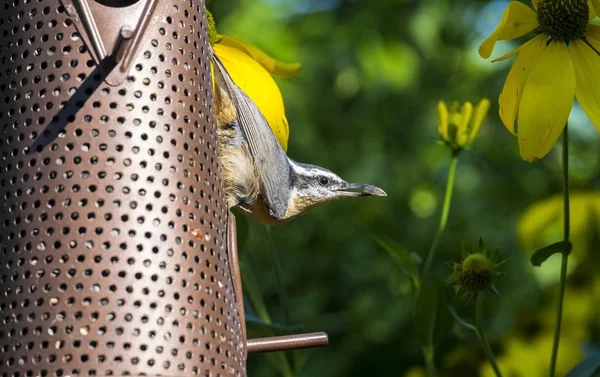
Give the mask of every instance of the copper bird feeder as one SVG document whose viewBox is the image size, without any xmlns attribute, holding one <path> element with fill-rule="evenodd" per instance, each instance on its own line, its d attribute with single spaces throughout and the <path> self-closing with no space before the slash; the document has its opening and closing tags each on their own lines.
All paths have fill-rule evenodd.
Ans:
<svg viewBox="0 0 600 377">
<path fill-rule="evenodd" d="M 0 224 L 1 263 L 0 268 L 0 377 L 97 375 L 246 376 L 246 353 L 324 345 L 328 339 L 322 333 L 246 341 L 240 278 L 237 266 L 234 220 L 224 204 L 220 175 L 212 98 L 203 0 L 5 0 L 0 13 Z"/>
</svg>

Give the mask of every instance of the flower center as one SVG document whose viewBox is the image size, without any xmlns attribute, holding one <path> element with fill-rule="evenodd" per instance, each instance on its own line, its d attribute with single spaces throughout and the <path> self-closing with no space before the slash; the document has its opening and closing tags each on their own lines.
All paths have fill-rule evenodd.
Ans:
<svg viewBox="0 0 600 377">
<path fill-rule="evenodd" d="M 488 270 L 493 270 L 493 265 L 491 261 L 485 256 L 482 254 L 476 253 L 468 256 L 463 262 L 463 270 L 475 269 Z"/>
<path fill-rule="evenodd" d="M 540 29 L 544 33 L 557 40 L 566 42 L 578 38 L 584 38 L 586 29 L 589 18 L 589 6 L 586 0 L 540 0 L 537 12 L 537 17 Z"/>
</svg>

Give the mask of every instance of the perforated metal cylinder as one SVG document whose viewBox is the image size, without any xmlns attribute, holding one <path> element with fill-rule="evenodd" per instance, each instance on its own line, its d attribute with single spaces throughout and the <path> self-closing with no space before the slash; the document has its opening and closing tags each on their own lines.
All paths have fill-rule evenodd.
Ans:
<svg viewBox="0 0 600 377">
<path fill-rule="evenodd" d="M 227 210 L 223 200 L 211 96 L 203 0 L 159 0 L 153 28 L 149 26 L 122 84 L 106 84 L 109 73 L 98 67 L 93 52 L 71 15 L 72 9 L 53 0 L 5 0 L 0 9 L 0 248 L 0 377 L 92 375 L 245 376 L 245 357 L 226 245 Z M 109 55 L 119 33 L 118 24 L 128 20 L 134 28 L 145 0 L 141 1 L 89 3 Z"/>
</svg>

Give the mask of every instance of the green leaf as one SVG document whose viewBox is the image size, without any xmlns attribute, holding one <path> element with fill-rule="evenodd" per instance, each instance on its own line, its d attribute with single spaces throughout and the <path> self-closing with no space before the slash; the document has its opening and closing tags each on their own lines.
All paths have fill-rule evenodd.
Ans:
<svg viewBox="0 0 600 377">
<path fill-rule="evenodd" d="M 570 371 L 568 373 L 565 377 L 600 377 L 600 356 L 595 356 L 595 357 L 587 359 L 583 361 L 576 366 Z"/>
<path fill-rule="evenodd" d="M 532 265 L 540 267 L 544 262 L 551 256 L 558 253 L 566 253 L 566 255 L 570 254 L 572 249 L 572 244 L 567 241 L 561 241 L 542 248 L 535 251 L 531 257 L 531 261 Z"/>
<path fill-rule="evenodd" d="M 255 313 L 251 312 L 249 313 L 247 312 L 245 316 L 247 326 L 265 327 L 270 329 L 277 335 L 289 334 L 301 332 L 305 331 L 305 327 L 301 325 L 289 325 L 274 323 L 269 323 L 265 322 L 258 317 Z"/>
<path fill-rule="evenodd" d="M 249 299 L 250 303 L 249 308 L 246 309 L 248 315 L 254 316 L 259 319 L 261 323 L 266 324 L 266 326 L 254 326 L 251 322 L 247 324 L 248 338 L 263 337 L 271 337 L 277 335 L 272 326 L 272 322 L 259 288 L 247 254 L 240 256 L 240 267 L 244 291 Z M 283 352 L 266 353 L 265 356 L 271 366 L 280 372 L 283 377 L 292 377 L 295 375 L 292 368 L 292 364 L 289 359 L 287 354 Z"/>
<path fill-rule="evenodd" d="M 314 349 L 304 349 L 302 350 L 297 350 L 293 352 L 294 357 L 294 361 L 293 362 L 295 374 L 298 375 L 305 365 L 308 360 L 310 356 L 314 351 Z"/>
<path fill-rule="evenodd" d="M 396 241 L 385 235 L 371 231 L 371 236 L 379 245 L 383 249 L 390 255 L 402 271 L 410 276 L 414 287 L 418 289 L 420 282 L 420 278 L 415 256 L 407 251 L 406 248 Z"/>
<path fill-rule="evenodd" d="M 373 234 L 372 237 L 383 249 L 389 253 L 398 264 L 402 268 L 409 273 L 417 273 L 418 271 L 416 264 L 413 258 L 406 248 L 396 241 L 382 234 Z"/>
<path fill-rule="evenodd" d="M 448 309 L 447 293 L 441 281 L 435 277 L 429 276 L 422 283 L 420 291 L 417 300 L 414 318 L 415 327 L 419 340 L 424 347 L 430 347 L 439 345 L 444 339 L 450 330 L 453 324 L 453 318 Z"/>
<path fill-rule="evenodd" d="M 262 228 L 263 239 L 266 245 L 266 249 L 268 250 L 272 267 L 275 272 L 277 287 L 279 298 L 279 303 L 283 309 L 285 321 L 286 324 L 291 324 L 291 310 L 289 306 L 289 302 L 283 279 L 283 275 L 274 241 L 273 240 L 270 226 L 264 225 L 260 228 Z"/>
<path fill-rule="evenodd" d="M 448 309 L 451 314 L 459 324 L 468 329 L 475 332 L 477 331 L 476 326 L 465 320 L 460 317 L 451 304 L 448 304 Z"/>
<path fill-rule="evenodd" d="M 266 305 L 262 297 L 256 278 L 252 269 L 251 264 L 245 254 L 240 257 L 240 273 L 241 275 L 243 288 L 250 302 L 251 306 L 261 320 L 266 323 L 272 323 L 270 316 L 267 310 Z"/>
</svg>

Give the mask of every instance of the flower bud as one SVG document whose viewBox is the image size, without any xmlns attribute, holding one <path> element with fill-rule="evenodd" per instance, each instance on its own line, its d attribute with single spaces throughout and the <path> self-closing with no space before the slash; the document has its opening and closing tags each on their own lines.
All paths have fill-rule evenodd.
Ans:
<svg viewBox="0 0 600 377">
<path fill-rule="evenodd" d="M 494 281 L 495 273 L 493 264 L 482 254 L 471 254 L 460 264 L 454 264 L 453 276 L 456 283 L 466 291 L 476 293 L 485 291 L 489 289 Z"/>
<path fill-rule="evenodd" d="M 451 148 L 454 153 L 457 153 L 473 141 L 479 131 L 490 105 L 490 100 L 483 98 L 474 110 L 471 102 L 466 102 L 461 106 L 459 102 L 455 101 L 448 106 L 442 100 L 438 104 L 438 132 L 442 140 Z"/>
<path fill-rule="evenodd" d="M 474 294 L 489 292 L 498 293 L 494 283 L 496 278 L 501 274 L 497 269 L 507 261 L 497 262 L 499 250 L 489 251 L 481 238 L 478 245 L 468 254 L 463 245 L 463 259 L 461 263 L 453 263 L 449 264 L 453 271 L 450 280 L 454 285 L 456 292 L 461 292 L 472 298 Z"/>
</svg>

